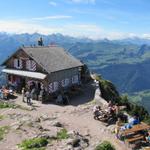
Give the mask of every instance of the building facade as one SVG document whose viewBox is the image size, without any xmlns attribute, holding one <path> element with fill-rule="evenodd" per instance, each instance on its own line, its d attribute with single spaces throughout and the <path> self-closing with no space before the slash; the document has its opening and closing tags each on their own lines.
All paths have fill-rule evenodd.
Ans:
<svg viewBox="0 0 150 150">
<path fill-rule="evenodd" d="M 33 85 L 39 90 L 42 88 L 44 88 L 46 92 L 50 95 L 54 93 L 58 93 L 62 90 L 67 89 L 72 86 L 81 83 L 81 69 L 83 65 L 79 60 L 75 58 L 64 50 L 63 48 L 55 46 L 37 46 L 35 47 L 21 47 L 2 64 L 2 65 L 6 67 L 2 70 L 7 75 L 8 83 L 13 86 L 19 91 L 24 87 Z"/>
</svg>

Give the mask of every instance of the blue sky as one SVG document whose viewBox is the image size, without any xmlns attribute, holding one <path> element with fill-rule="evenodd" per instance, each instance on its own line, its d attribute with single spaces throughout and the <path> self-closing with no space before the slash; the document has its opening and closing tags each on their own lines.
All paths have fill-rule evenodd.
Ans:
<svg viewBox="0 0 150 150">
<path fill-rule="evenodd" d="M 87 37 L 95 39 L 106 38 L 113 39 L 117 39 L 136 36 L 144 38 L 150 38 L 150 0 L 5 0 L 0 2 L 0 31 L 4 32 L 15 33 L 31 33 L 38 32 L 44 34 L 60 33 L 77 37 Z"/>
</svg>

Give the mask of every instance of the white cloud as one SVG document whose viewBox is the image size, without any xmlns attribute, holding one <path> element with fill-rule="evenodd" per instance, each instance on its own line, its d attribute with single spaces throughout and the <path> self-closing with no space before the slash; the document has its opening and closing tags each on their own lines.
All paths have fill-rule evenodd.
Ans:
<svg viewBox="0 0 150 150">
<path fill-rule="evenodd" d="M 53 27 L 52 28 L 50 27 L 44 27 L 44 26 L 32 23 L 19 21 L 0 21 L 0 32 L 16 33 L 34 33 L 36 32 L 44 34 L 49 34 L 55 32 L 60 32 L 62 31 L 57 28 Z"/>
<path fill-rule="evenodd" d="M 96 2 L 96 0 L 71 0 L 72 2 L 77 3 L 82 3 L 91 4 L 95 4 Z"/>
<path fill-rule="evenodd" d="M 42 17 L 32 18 L 32 20 L 44 20 L 57 19 L 68 19 L 72 18 L 72 16 L 64 15 L 56 15 L 54 16 L 46 16 Z"/>
<path fill-rule="evenodd" d="M 51 1 L 48 3 L 52 6 L 57 6 L 57 3 L 53 1 Z"/>
<path fill-rule="evenodd" d="M 120 39 L 136 37 L 141 37 L 149 39 L 150 37 L 150 33 L 138 35 L 134 33 L 125 33 L 121 32 L 104 30 L 104 29 L 99 26 L 92 24 L 70 24 L 57 26 L 49 25 L 51 26 L 45 25 L 41 25 L 34 22 L 35 23 L 24 21 L 14 21 L 8 20 L 2 21 L 1 19 L 0 24 L 0 32 L 15 33 L 19 33 L 17 34 L 24 33 L 35 33 L 35 32 L 47 35 L 49 34 L 56 33 L 61 33 L 65 35 L 68 35 L 76 37 L 86 37 L 94 39 L 101 39 L 105 38 L 112 39 Z"/>
</svg>

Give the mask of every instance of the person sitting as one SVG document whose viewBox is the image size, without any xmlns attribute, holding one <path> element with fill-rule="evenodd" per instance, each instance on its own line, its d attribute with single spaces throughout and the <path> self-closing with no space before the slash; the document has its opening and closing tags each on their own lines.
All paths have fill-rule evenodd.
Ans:
<svg viewBox="0 0 150 150">
<path fill-rule="evenodd" d="M 101 107 L 97 105 L 96 106 L 95 105 L 93 109 L 94 119 L 99 119 L 99 117 L 102 113 L 101 112 Z"/>
<path fill-rule="evenodd" d="M 8 89 L 4 87 L 3 89 L 4 99 L 7 100 L 8 98 L 9 93 Z"/>
<path fill-rule="evenodd" d="M 113 105 L 112 101 L 110 100 L 109 99 L 108 106 L 108 107 L 112 107 Z"/>
<path fill-rule="evenodd" d="M 137 115 L 134 115 L 133 118 L 130 118 L 129 122 L 132 126 L 135 125 L 139 124 L 140 123 L 139 119 Z"/>
<path fill-rule="evenodd" d="M 129 120 L 127 124 L 125 124 L 122 128 L 121 126 L 121 130 L 130 129 L 131 128 L 135 125 L 140 124 L 139 118 L 135 115 L 133 117 L 129 118 Z"/>
<path fill-rule="evenodd" d="M 150 132 L 149 130 L 145 138 L 147 142 L 149 142 L 150 144 Z"/>
</svg>

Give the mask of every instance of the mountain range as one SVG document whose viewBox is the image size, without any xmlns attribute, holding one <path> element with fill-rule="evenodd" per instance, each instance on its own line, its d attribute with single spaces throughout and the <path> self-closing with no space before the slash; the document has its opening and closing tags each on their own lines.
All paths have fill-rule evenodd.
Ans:
<svg viewBox="0 0 150 150">
<path fill-rule="evenodd" d="M 110 40 L 106 39 L 98 40 L 94 40 L 86 38 L 77 38 L 63 35 L 58 33 L 49 35 L 42 35 L 37 33 L 31 34 L 26 33 L 24 34 L 14 34 L 0 33 L 0 63 L 9 56 L 19 47 L 23 45 L 28 46 L 32 46 L 37 45 L 37 41 L 41 36 L 44 41 L 44 45 L 49 45 L 54 44 L 59 45 L 65 48 L 69 52 L 73 55 L 81 60 L 88 65 L 91 70 L 97 73 L 102 75 L 106 79 L 111 80 L 116 86 L 120 92 L 125 93 L 130 93 L 139 92 L 145 90 L 150 89 L 150 58 L 150 39 L 131 38 L 120 40 Z"/>
</svg>

